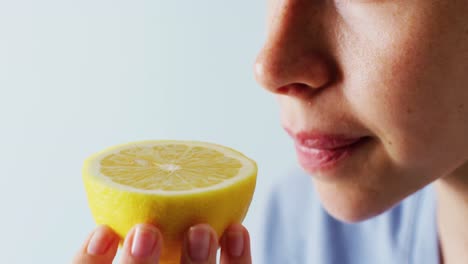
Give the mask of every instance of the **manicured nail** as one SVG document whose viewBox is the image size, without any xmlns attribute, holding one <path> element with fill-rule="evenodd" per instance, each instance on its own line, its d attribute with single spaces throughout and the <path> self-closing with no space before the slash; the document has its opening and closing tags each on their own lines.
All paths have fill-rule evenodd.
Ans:
<svg viewBox="0 0 468 264">
<path fill-rule="evenodd" d="M 205 227 L 192 227 L 189 231 L 188 237 L 189 243 L 189 255 L 192 261 L 207 261 L 209 256 L 210 242 L 210 234 L 209 230 Z"/>
<path fill-rule="evenodd" d="M 244 241 L 243 232 L 239 230 L 235 231 L 228 231 L 227 236 L 227 245 L 230 256 L 235 257 L 240 257 L 242 254 L 244 250 Z"/>
<path fill-rule="evenodd" d="M 103 255 L 108 251 L 110 246 L 114 239 L 104 227 L 98 227 L 94 232 L 88 244 L 87 249 L 87 253 L 91 255 Z"/>
<path fill-rule="evenodd" d="M 148 227 L 142 225 L 138 225 L 136 229 L 134 234 L 133 239 L 131 250 L 131 254 L 135 257 L 140 258 L 146 258 L 152 255 L 156 249 L 156 244 L 158 239 L 156 231 Z"/>
</svg>

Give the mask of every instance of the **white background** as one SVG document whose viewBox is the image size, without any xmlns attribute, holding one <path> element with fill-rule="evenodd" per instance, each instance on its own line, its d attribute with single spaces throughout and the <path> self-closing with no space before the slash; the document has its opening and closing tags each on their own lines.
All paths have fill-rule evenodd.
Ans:
<svg viewBox="0 0 468 264">
<path fill-rule="evenodd" d="M 0 0 L 0 145 L 1 185 L 0 198 L 1 218 L 0 262 L 10 264 L 21 263 L 69 263 L 74 253 L 94 225 L 87 203 L 81 179 L 81 166 L 85 157 L 108 146 L 136 140 L 153 139 L 193 139 L 215 142 L 236 148 L 257 161 L 259 166 L 258 185 L 250 211 L 245 223 L 251 232 L 255 263 L 260 263 L 261 233 L 265 197 L 272 182 L 291 168 L 295 163 L 292 146 L 280 126 L 275 99 L 256 84 L 253 77 L 253 61 L 265 38 L 265 5 L 263 1 L 239 0 L 235 1 L 205 0 L 200 1 L 180 0 L 125 1 L 121 0 L 68 0 L 14 1 Z"/>
</svg>

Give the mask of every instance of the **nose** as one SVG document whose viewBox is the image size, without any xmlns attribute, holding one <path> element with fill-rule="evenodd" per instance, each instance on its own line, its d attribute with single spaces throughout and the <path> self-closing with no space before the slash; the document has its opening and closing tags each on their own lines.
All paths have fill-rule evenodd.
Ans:
<svg viewBox="0 0 468 264">
<path fill-rule="evenodd" d="M 256 81 L 266 89 L 274 93 L 282 94 L 286 94 L 292 89 L 302 89 L 314 91 L 325 87 L 331 80 L 333 76 L 333 68 L 326 56 L 326 44 L 325 35 L 326 31 L 323 26 L 323 10 L 317 10 L 322 7 L 316 3 L 321 1 L 282 0 L 278 2 L 269 22 L 269 26 L 268 35 L 265 43 L 256 60 L 254 69 Z"/>
</svg>

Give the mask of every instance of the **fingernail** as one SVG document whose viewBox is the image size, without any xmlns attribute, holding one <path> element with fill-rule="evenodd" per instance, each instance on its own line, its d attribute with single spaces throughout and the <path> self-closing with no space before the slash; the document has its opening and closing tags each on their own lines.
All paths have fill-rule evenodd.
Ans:
<svg viewBox="0 0 468 264">
<path fill-rule="evenodd" d="M 135 257 L 140 258 L 146 258 L 152 255 L 156 249 L 157 235 L 156 231 L 142 225 L 138 225 L 136 229 L 134 234 L 133 239 L 131 250 L 131 254 Z"/>
<path fill-rule="evenodd" d="M 201 227 L 192 227 L 189 231 L 189 255 L 192 261 L 206 261 L 208 260 L 210 244 L 210 232 L 207 228 Z"/>
<path fill-rule="evenodd" d="M 229 254 L 233 257 L 240 257 L 242 254 L 244 250 L 244 240 L 242 231 L 229 231 L 227 234 L 227 245 Z"/>
<path fill-rule="evenodd" d="M 106 229 L 102 227 L 100 227 L 96 229 L 96 230 L 93 234 L 88 244 L 87 249 L 87 253 L 91 255 L 104 255 L 108 250 L 114 238 L 114 237 L 110 236 Z"/>
</svg>

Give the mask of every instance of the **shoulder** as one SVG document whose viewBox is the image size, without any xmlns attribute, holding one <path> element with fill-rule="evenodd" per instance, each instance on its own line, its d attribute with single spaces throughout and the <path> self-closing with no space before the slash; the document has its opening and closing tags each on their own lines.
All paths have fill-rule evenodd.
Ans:
<svg viewBox="0 0 468 264">
<path fill-rule="evenodd" d="M 304 227 L 310 226 L 311 222 L 311 216 L 318 213 L 317 210 L 321 211 L 321 204 L 316 196 L 312 182 L 311 177 L 298 169 L 292 171 L 284 177 L 279 179 L 272 187 L 267 204 L 268 206 L 267 210 L 268 214 L 266 219 L 268 226 L 267 231 L 271 234 L 283 232 L 282 236 L 293 236 L 297 240 L 297 233 L 302 232 Z M 269 229 L 276 229 L 274 230 L 268 230 Z"/>
<path fill-rule="evenodd" d="M 320 204 L 316 198 L 314 192 L 311 177 L 298 169 L 291 171 L 283 177 L 276 181 L 271 190 L 267 204 L 267 213 L 265 218 L 264 233 L 264 251 L 266 263 L 308 263 L 304 261 L 304 255 L 307 251 L 306 246 L 310 239 L 309 234 L 310 234 L 312 225 L 311 216 L 317 213 L 313 212 L 320 209 Z"/>
<path fill-rule="evenodd" d="M 275 182 L 271 190 L 269 198 L 270 205 L 278 204 L 283 206 L 281 209 L 291 213 L 297 211 L 298 207 L 303 206 L 310 206 L 316 199 L 311 177 L 300 170 L 296 169 L 297 170 L 293 170 L 286 175 Z"/>
<path fill-rule="evenodd" d="M 433 209 L 433 189 L 429 186 L 410 196 L 391 209 L 376 217 L 356 224 L 349 224 L 341 222 L 333 218 L 323 209 L 317 196 L 310 176 L 299 170 L 294 171 L 277 181 L 270 194 L 265 225 L 265 254 L 270 263 L 333 263 L 354 264 L 351 259 L 368 259 L 372 263 L 394 263 L 407 258 L 408 250 L 412 245 L 416 235 L 414 226 L 421 225 L 425 218 L 430 219 Z M 388 262 L 381 262 L 386 258 Z"/>
</svg>

